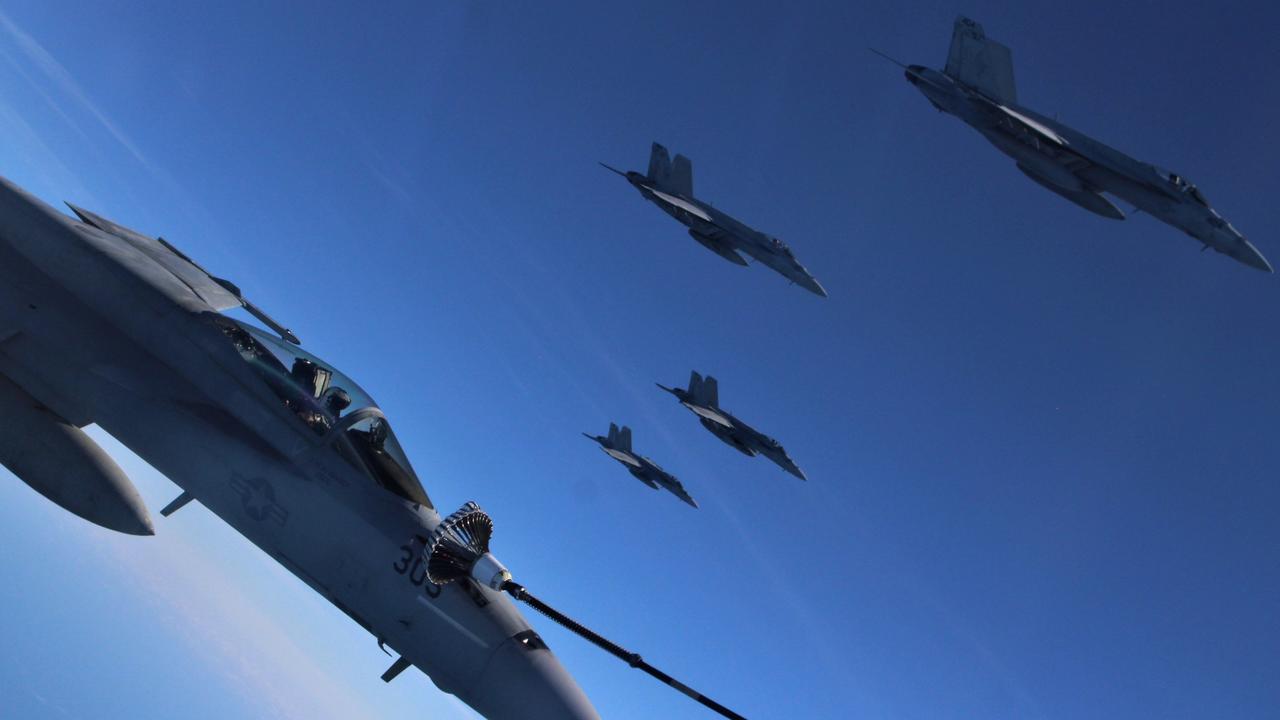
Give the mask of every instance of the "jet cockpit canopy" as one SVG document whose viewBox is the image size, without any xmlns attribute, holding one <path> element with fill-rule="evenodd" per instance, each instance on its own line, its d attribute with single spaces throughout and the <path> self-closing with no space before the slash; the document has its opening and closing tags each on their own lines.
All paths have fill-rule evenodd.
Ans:
<svg viewBox="0 0 1280 720">
<path fill-rule="evenodd" d="M 1193 201 L 1202 206 L 1208 208 L 1210 205 L 1207 200 L 1197 187 L 1186 180 L 1186 178 L 1176 173 L 1162 169 L 1157 169 L 1165 178 L 1177 191 L 1188 195 Z"/>
<path fill-rule="evenodd" d="M 367 474 L 382 487 L 406 500 L 433 507 L 383 413 L 370 396 L 351 379 L 318 357 L 270 333 L 228 317 L 219 316 L 218 325 L 237 351 L 297 421 L 332 447 L 347 462 Z"/>
</svg>

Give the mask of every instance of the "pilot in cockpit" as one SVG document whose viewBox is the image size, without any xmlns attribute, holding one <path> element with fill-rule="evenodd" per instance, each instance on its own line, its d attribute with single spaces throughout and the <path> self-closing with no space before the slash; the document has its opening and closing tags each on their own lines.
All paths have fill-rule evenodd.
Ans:
<svg viewBox="0 0 1280 720">
<path fill-rule="evenodd" d="M 342 389 L 329 387 L 332 372 L 305 358 L 295 358 L 289 373 L 291 379 L 302 391 L 302 396 L 287 404 L 317 435 L 325 435 L 341 411 L 351 404 L 350 396 Z"/>
<path fill-rule="evenodd" d="M 346 391 L 339 387 L 330 387 L 321 395 L 321 402 L 325 411 L 335 418 L 339 417 L 351 404 L 352 400 L 350 396 Z"/>
</svg>

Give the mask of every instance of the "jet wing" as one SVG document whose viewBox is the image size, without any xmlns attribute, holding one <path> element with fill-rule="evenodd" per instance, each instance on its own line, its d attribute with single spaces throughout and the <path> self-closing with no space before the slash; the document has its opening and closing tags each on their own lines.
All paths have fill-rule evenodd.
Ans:
<svg viewBox="0 0 1280 720">
<path fill-rule="evenodd" d="M 639 468 L 642 467 L 641 463 L 631 455 L 627 453 L 611 448 L 602 448 L 606 454 L 622 463 L 631 467 Z"/>
<path fill-rule="evenodd" d="M 1052 148 L 1056 153 L 1056 159 L 1074 174 L 1090 166 L 1098 166 L 1173 199 L 1178 199 L 1177 193 L 1171 190 L 1155 168 L 1148 164 L 1137 160 L 1102 143 L 1045 118 L 1037 117 L 1029 111 L 1014 109 L 979 97 L 974 100 L 981 103 L 998 116 L 1006 128 L 1023 135 L 1032 137 L 1037 141 Z"/>
<path fill-rule="evenodd" d="M 666 193 L 655 188 L 646 186 L 646 189 L 658 200 L 668 205 L 676 207 L 706 222 L 713 222 L 712 218 L 701 208 L 689 201 L 679 197 Z"/>
<path fill-rule="evenodd" d="M 689 403 L 682 403 L 697 415 L 723 427 L 727 429 L 733 429 L 735 424 L 723 415 L 709 408 Z"/>
<path fill-rule="evenodd" d="M 997 109 L 1003 113 L 1010 122 L 1018 124 L 1025 130 L 1034 134 L 1042 140 L 1061 147 L 1067 147 L 1069 143 L 1051 128 L 1022 113 L 1003 105 L 995 105 Z"/>
<path fill-rule="evenodd" d="M 280 325 L 242 295 L 241 290 L 230 281 L 214 276 L 163 238 L 152 238 L 67 202 L 68 207 L 85 223 L 127 243 L 146 255 L 174 276 L 214 310 L 221 311 L 238 307 L 243 308 L 286 340 L 294 344 L 300 344 L 299 339 L 287 328 Z"/>
<path fill-rule="evenodd" d="M 1034 117 L 1031 113 L 1017 110 L 979 95 L 970 95 L 970 101 L 979 106 L 991 115 L 997 126 L 1008 132 L 1025 140 L 1048 146 L 1057 152 L 1065 151 L 1077 155 L 1081 155 L 1073 144 L 1047 122 Z"/>
</svg>

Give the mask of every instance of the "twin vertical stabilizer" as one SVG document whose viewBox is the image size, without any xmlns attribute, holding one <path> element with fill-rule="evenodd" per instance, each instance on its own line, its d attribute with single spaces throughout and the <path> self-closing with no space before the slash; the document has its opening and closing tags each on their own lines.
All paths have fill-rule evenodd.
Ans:
<svg viewBox="0 0 1280 720">
<path fill-rule="evenodd" d="M 982 26 L 973 20 L 960 16 L 955 22 L 952 39 L 944 72 L 952 78 L 978 91 L 995 102 L 1006 105 L 1016 104 L 1017 100 L 1013 72 L 1011 53 L 1007 46 L 986 38 Z"/>
<path fill-rule="evenodd" d="M 648 177 L 654 184 L 656 188 L 664 192 L 681 196 L 687 199 L 693 199 L 692 165 L 688 158 L 680 154 L 676 155 L 674 161 L 670 159 L 667 149 L 659 143 L 654 143 L 652 147 L 648 173 Z"/>
<path fill-rule="evenodd" d="M 631 429 L 625 425 L 621 429 L 615 424 L 611 422 L 608 438 L 608 446 L 614 449 L 629 453 L 632 453 L 632 442 Z"/>
<path fill-rule="evenodd" d="M 713 408 L 718 408 L 718 383 L 714 377 L 708 376 L 704 378 L 697 372 L 693 371 L 690 378 L 688 392 L 691 403 L 704 407 Z"/>
</svg>

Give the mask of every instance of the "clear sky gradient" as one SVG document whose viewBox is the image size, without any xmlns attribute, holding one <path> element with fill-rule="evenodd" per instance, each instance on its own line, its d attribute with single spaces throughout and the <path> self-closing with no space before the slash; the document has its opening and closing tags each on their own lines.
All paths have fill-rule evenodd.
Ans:
<svg viewBox="0 0 1280 720">
<path fill-rule="evenodd" d="M 905 61 L 942 66 L 955 16 L 964 12 L 1013 49 L 1021 102 L 1120 149 L 1188 176 L 1273 261 L 1280 261 L 1277 10 L 1267 3 L 697 3 L 173 3 L 87 4 L 6 1 L 0 13 L 0 173 L 53 203 L 66 199 L 174 243 L 298 332 L 306 347 L 351 374 L 382 403 L 433 499 L 444 512 L 475 499 L 496 518 L 495 552 L 532 591 L 750 718 L 1275 718 L 1280 711 L 1280 529 L 1275 468 L 1280 467 L 1280 279 L 1242 266 L 1141 214 L 1121 223 L 1094 216 L 1035 186 L 969 128 L 936 112 L 871 45 Z M 198 505 L 158 518 L 178 489 L 98 431 L 135 480 L 157 520 L 156 538 L 114 536 L 59 509 L 7 474 L 0 478 L 0 718 L 472 718 L 416 671 L 387 686 L 377 678 L 390 662 L 366 633 Z M 823 301 L 761 267 L 737 268 L 712 255 L 595 161 L 642 170 L 654 139 L 693 158 L 697 195 L 787 242 L 831 293 Z M 607 718 L 708 718 L 705 710 L 536 617 L 532 621 Z M 784 443 L 809 476 L 807 484 L 721 444 L 653 383 L 683 384 L 692 368 L 719 377 L 723 405 Z M 637 448 L 679 476 L 702 509 L 643 487 L 578 434 L 603 432 L 611 420 L 633 426 Z"/>
</svg>

